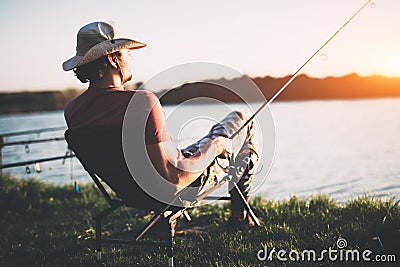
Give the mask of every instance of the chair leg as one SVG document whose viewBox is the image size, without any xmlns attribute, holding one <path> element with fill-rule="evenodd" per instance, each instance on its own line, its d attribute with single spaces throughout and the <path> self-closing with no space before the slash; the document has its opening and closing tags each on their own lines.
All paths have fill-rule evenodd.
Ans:
<svg viewBox="0 0 400 267">
<path fill-rule="evenodd" d="M 122 204 L 120 202 L 116 202 L 111 205 L 111 207 L 99 213 L 94 217 L 96 224 L 95 235 L 96 233 L 96 247 L 97 261 L 101 261 L 102 259 L 102 227 L 101 220 L 115 210 L 119 208 Z"/>
<path fill-rule="evenodd" d="M 96 237 L 96 245 L 97 261 L 102 261 L 102 246 L 101 233 L 102 229 L 101 222 L 101 217 L 97 217 L 96 220 L 96 231 L 95 229 Z"/>
<path fill-rule="evenodd" d="M 246 210 L 253 220 L 257 226 L 260 226 L 260 224 L 259 220 L 250 206 L 243 195 L 241 191 L 236 182 L 233 182 L 234 188 L 237 192 L 239 196 L 240 196 L 242 200 Z"/>
<path fill-rule="evenodd" d="M 171 222 L 170 221 L 169 226 L 170 226 L 167 244 L 167 248 L 168 264 L 169 267 L 173 267 L 174 265 L 174 257 L 173 255 L 174 245 L 175 227 L 173 227 L 173 223 Z"/>
</svg>

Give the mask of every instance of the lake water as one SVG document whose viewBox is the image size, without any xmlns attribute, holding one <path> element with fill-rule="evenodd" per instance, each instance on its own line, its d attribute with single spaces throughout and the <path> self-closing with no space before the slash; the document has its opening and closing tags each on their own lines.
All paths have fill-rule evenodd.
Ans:
<svg viewBox="0 0 400 267">
<path fill-rule="evenodd" d="M 342 201 L 366 194 L 378 197 L 400 197 L 400 97 L 368 100 L 280 102 L 273 103 L 270 108 L 273 115 L 275 127 L 275 153 L 269 148 L 263 152 L 266 159 L 275 157 L 271 167 L 265 159 L 260 172 L 264 179 L 256 183 L 256 194 L 278 200 L 289 198 L 293 193 L 300 197 L 324 193 L 337 200 Z M 60 160 L 40 164 L 41 172 L 36 174 L 33 165 L 10 168 L 2 171 L 22 178 L 35 177 L 46 183 L 65 184 L 77 180 L 81 184 L 90 182 L 90 178 L 84 171 L 76 159 L 68 159 L 64 163 Z M 0 116 L 0 133 L 61 126 L 65 125 L 62 111 Z M 23 145 L 3 147 L 2 151 L 4 164 L 62 155 L 68 150 L 64 141 L 32 144 L 27 148 Z M 208 126 L 192 124 L 190 130 L 180 136 L 185 141 L 190 142 L 206 133 Z M 64 135 L 62 131 L 5 138 L 6 142 L 39 139 Z M 214 105 L 198 105 L 184 108 L 200 114 L 202 110 L 211 110 L 217 114 L 226 111 Z M 264 139 L 272 131 L 270 127 L 262 130 Z M 174 107 L 165 107 L 166 114 L 174 114 Z M 260 125 L 265 125 L 260 117 L 258 121 Z M 26 172 L 27 166 L 31 173 Z"/>
</svg>

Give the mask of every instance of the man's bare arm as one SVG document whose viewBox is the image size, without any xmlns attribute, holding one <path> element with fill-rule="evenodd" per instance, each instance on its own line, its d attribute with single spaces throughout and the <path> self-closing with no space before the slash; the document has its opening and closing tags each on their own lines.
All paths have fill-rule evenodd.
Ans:
<svg viewBox="0 0 400 267">
<path fill-rule="evenodd" d="M 207 168 L 218 155 L 231 153 L 232 149 L 232 144 L 230 139 L 222 137 L 219 137 L 212 140 L 210 139 L 204 140 L 200 146 L 200 152 L 186 159 L 175 146 L 170 142 L 165 142 L 146 146 L 149 156 L 154 166 L 161 176 L 172 183 L 177 186 L 177 191 L 191 183 L 198 178 L 203 171 Z"/>
</svg>

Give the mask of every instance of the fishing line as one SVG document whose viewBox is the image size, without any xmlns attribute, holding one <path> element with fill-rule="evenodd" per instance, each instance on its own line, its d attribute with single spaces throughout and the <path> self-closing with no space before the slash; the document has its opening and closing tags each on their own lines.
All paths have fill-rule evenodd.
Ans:
<svg viewBox="0 0 400 267">
<path fill-rule="evenodd" d="M 229 139 L 232 139 L 242 131 L 255 117 L 262 110 L 276 99 L 291 83 L 298 75 L 301 70 L 329 43 L 336 37 L 338 33 L 348 25 L 369 3 L 371 7 L 375 7 L 375 3 L 370 0 L 369 0 L 363 4 L 341 27 L 322 45 L 319 49 L 315 51 L 316 52 L 304 62 L 295 72 L 290 78 L 277 92 L 273 97 L 266 102 L 260 107 L 256 111 L 238 130 L 229 137 Z"/>
</svg>

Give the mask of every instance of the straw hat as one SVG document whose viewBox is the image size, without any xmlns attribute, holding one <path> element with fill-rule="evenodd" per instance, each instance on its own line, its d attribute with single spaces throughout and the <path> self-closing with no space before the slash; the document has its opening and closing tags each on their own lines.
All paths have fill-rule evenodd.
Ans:
<svg viewBox="0 0 400 267">
<path fill-rule="evenodd" d="M 136 49 L 145 47 L 146 44 L 130 39 L 124 37 L 113 22 L 105 22 L 102 21 L 98 22 L 93 22 L 82 27 L 77 34 L 77 40 L 76 55 L 63 63 L 62 67 L 65 72 L 93 61 L 105 55 L 124 49 Z"/>
</svg>

